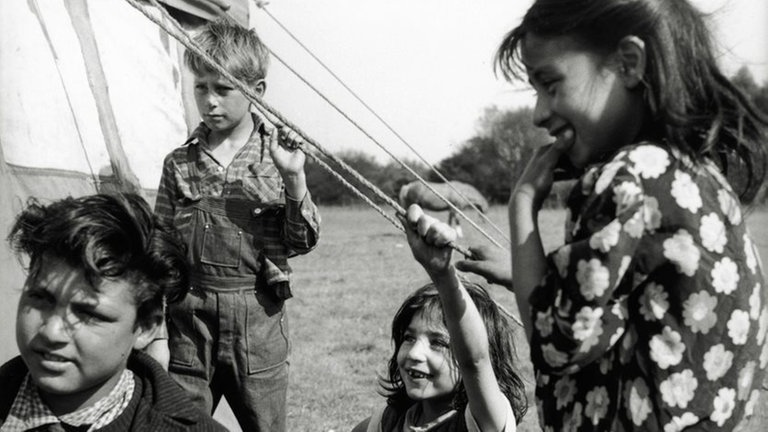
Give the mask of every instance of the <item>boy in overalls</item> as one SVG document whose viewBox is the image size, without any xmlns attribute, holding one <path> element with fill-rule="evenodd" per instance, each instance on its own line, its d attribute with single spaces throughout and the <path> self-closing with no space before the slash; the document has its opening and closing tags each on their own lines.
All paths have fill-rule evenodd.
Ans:
<svg viewBox="0 0 768 432">
<path fill-rule="evenodd" d="M 194 75 L 194 94 L 202 122 L 183 145 L 170 153 L 165 159 L 155 209 L 158 216 L 176 227 L 188 242 L 192 290 L 182 303 L 168 307 L 169 372 L 203 409 L 212 413 L 222 396 L 226 398 L 242 429 L 248 431 L 285 431 L 289 343 L 284 301 L 291 297 L 289 257 L 311 251 L 318 241 L 319 215 L 307 189 L 304 168 L 305 155 L 296 148 L 300 143 L 296 133 L 285 128 L 273 128 L 252 112 L 248 99 L 196 55 L 187 51 L 183 59 Z M 256 94 L 263 95 L 269 54 L 255 33 L 233 24 L 215 21 L 194 38 L 201 48 L 235 77 L 247 83 Z"/>
</svg>

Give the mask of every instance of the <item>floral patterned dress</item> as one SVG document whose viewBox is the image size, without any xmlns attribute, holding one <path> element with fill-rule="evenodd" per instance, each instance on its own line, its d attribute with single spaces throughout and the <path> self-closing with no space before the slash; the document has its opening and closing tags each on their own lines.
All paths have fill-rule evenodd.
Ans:
<svg viewBox="0 0 768 432">
<path fill-rule="evenodd" d="M 693 425 L 696 430 L 730 430 L 755 407 L 768 358 L 768 345 L 764 345 L 768 328 L 768 293 L 755 246 L 747 233 L 737 197 L 713 164 L 696 164 L 678 152 L 654 144 L 644 143 L 625 148 L 606 163 L 592 168 L 578 181 L 569 197 L 565 244 L 548 255 L 549 272 L 530 298 L 534 323 L 531 351 L 537 370 L 537 397 L 544 431 L 636 430 L 674 432 Z"/>
</svg>

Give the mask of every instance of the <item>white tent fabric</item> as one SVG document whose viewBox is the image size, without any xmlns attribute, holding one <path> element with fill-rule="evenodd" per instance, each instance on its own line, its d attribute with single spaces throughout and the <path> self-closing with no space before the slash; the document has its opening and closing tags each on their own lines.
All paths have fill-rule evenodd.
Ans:
<svg viewBox="0 0 768 432">
<path fill-rule="evenodd" d="M 182 89 L 185 78 L 178 43 L 123 0 L 3 0 L 0 4 L 0 230 L 3 243 L 0 247 L 0 317 L 0 364 L 17 353 L 14 335 L 16 302 L 25 277 L 22 268 L 4 240 L 15 216 L 30 196 L 43 201 L 116 189 L 145 191 L 155 189 L 159 181 L 164 156 L 187 137 L 188 124 L 197 123 L 197 115 L 189 122 L 189 102 L 185 103 Z M 190 0 L 189 12 L 208 0 Z M 248 2 L 237 0 L 239 10 Z"/>
</svg>

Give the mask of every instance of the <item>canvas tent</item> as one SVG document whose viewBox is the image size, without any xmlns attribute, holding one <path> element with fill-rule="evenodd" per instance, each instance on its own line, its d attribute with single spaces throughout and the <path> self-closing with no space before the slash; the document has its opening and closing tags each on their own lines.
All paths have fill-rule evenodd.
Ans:
<svg viewBox="0 0 768 432">
<path fill-rule="evenodd" d="M 22 266 L 8 248 L 5 238 L 16 214 L 30 197 L 47 200 L 111 190 L 139 191 L 152 200 L 151 192 L 158 184 L 164 155 L 184 140 L 190 127 L 198 121 L 186 84 L 189 78 L 181 63 L 181 45 L 123 0 L 5 0 L 0 3 L 0 230 L 3 240 L 0 251 L 0 364 L 17 353 L 14 335 L 16 302 L 24 279 Z M 249 0 L 168 0 L 163 2 L 177 19 L 190 29 L 225 13 L 243 25 L 249 22 Z"/>
</svg>

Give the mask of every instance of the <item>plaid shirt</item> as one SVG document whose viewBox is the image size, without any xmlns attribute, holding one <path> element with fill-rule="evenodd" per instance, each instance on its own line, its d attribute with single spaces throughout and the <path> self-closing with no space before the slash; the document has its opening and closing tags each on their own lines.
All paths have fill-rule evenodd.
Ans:
<svg viewBox="0 0 768 432">
<path fill-rule="evenodd" d="M 195 202 L 206 196 L 237 200 L 244 200 L 258 203 L 285 202 L 285 216 L 282 229 L 274 235 L 269 235 L 261 239 L 265 249 L 270 251 L 270 260 L 284 263 L 289 256 L 306 253 L 313 249 L 318 242 L 320 216 L 308 192 L 299 202 L 285 193 L 282 179 L 270 155 L 266 140 L 265 126 L 258 117 L 254 115 L 254 132 L 227 167 L 220 164 L 206 147 L 210 130 L 204 123 L 200 124 L 184 144 L 166 156 L 154 211 L 162 221 L 182 231 L 191 221 L 177 218 L 178 210 Z M 189 146 L 197 146 L 197 152 L 189 152 Z M 190 164 L 195 164 L 195 170 L 190 169 Z M 191 155 L 196 155 L 195 160 L 190 160 Z"/>
<path fill-rule="evenodd" d="M 125 368 L 118 382 L 109 394 L 92 405 L 74 412 L 57 417 L 42 400 L 29 374 L 25 377 L 12 405 L 7 419 L 0 428 L 0 432 L 21 432 L 34 430 L 42 426 L 62 423 L 81 428 L 88 432 L 96 430 L 107 425 L 117 418 L 127 407 L 133 395 L 135 384 L 133 372 Z"/>
</svg>

